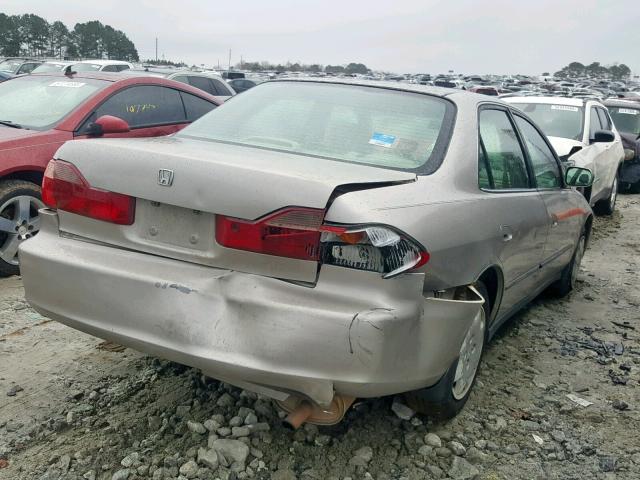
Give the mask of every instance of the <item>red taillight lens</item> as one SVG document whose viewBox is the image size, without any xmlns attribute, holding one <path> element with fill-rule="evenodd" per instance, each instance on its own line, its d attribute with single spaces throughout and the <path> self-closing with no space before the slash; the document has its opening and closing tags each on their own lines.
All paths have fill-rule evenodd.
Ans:
<svg viewBox="0 0 640 480">
<path fill-rule="evenodd" d="M 402 233 L 384 226 L 375 226 L 349 227 L 323 224 L 325 211 L 319 209 L 303 208 L 287 208 L 256 221 L 250 221 L 218 215 L 216 219 L 216 242 L 225 247 L 265 254 L 312 261 L 351 268 L 379 272 L 386 278 L 391 278 L 400 274 L 421 267 L 429 261 L 429 254 L 425 249 Z"/>
<path fill-rule="evenodd" d="M 324 210 L 306 208 L 289 208 L 277 212 L 260 220 L 254 222 L 217 215 L 216 220 L 216 242 L 225 247 L 265 254 L 305 260 L 317 261 L 319 257 L 320 229 L 324 215 Z"/>
<path fill-rule="evenodd" d="M 91 187 L 78 169 L 70 163 L 58 160 L 51 160 L 46 169 L 42 186 L 42 200 L 49 207 L 116 224 L 127 225 L 133 224 L 135 213 L 135 198 L 125 195 Z"/>
</svg>

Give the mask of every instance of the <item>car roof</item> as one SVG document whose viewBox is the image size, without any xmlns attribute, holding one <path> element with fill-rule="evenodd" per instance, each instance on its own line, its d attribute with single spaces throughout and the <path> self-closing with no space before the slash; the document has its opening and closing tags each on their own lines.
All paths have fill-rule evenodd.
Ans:
<svg viewBox="0 0 640 480">
<path fill-rule="evenodd" d="M 619 107 L 635 109 L 640 109 L 640 103 L 633 100 L 615 99 L 604 100 L 604 105 L 608 107 Z"/>
<path fill-rule="evenodd" d="M 584 106 L 586 101 L 600 103 L 597 99 L 589 99 L 553 96 L 512 96 L 504 99 L 508 103 L 529 103 L 550 104 L 572 106 L 580 107 Z"/>
<path fill-rule="evenodd" d="M 33 73 L 29 76 L 35 76 L 65 78 L 69 80 L 84 78 L 114 82 L 131 78 L 131 76 L 124 75 L 122 72 L 112 72 L 90 71 L 84 71 L 82 72 L 74 72 L 70 75 L 66 75 L 62 72 L 53 72 Z"/>
<path fill-rule="evenodd" d="M 117 60 L 109 60 L 98 59 L 94 60 L 85 60 L 74 62 L 74 64 L 87 64 L 108 65 L 131 65 L 130 62 Z"/>
</svg>

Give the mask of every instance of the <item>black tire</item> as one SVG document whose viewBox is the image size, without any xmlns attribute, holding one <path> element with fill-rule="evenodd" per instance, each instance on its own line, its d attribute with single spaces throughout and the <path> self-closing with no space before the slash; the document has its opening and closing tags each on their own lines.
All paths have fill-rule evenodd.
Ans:
<svg viewBox="0 0 640 480">
<path fill-rule="evenodd" d="M 577 275 L 579 270 L 583 255 L 586 248 L 586 235 L 583 230 L 571 260 L 567 266 L 562 270 L 561 278 L 549 287 L 550 291 L 557 297 L 563 297 L 569 294 L 574 289 Z"/>
<path fill-rule="evenodd" d="M 615 210 L 616 203 L 618 191 L 618 180 L 616 176 L 611 187 L 610 194 L 606 199 L 601 200 L 596 203 L 593 210 L 596 214 L 605 216 L 609 216 L 613 214 Z"/>
<path fill-rule="evenodd" d="M 24 224 L 24 228 L 20 229 L 15 210 L 18 205 L 11 205 L 12 200 L 18 202 L 18 197 L 30 197 L 29 212 L 29 218 L 33 219 L 37 217 L 37 211 L 42 205 L 40 187 L 34 183 L 22 180 L 4 180 L 0 182 L 0 217 L 4 217 L 0 220 L 6 227 L 8 224 L 4 219 L 15 222 L 14 228 L 9 233 L 9 228 L 4 228 L 0 232 L 0 254 L 8 256 L 12 250 L 8 242 L 17 238 L 16 242 L 19 243 L 25 239 L 35 235 L 39 229 L 29 221 Z M 18 275 L 20 272 L 18 263 L 16 257 L 9 261 L 0 255 L 0 277 L 5 277 L 13 275 Z"/>
<path fill-rule="evenodd" d="M 470 386 L 463 397 L 458 399 L 454 397 L 453 390 L 455 382 L 455 376 L 458 365 L 459 359 L 456 359 L 438 383 L 433 386 L 409 392 L 404 394 L 407 404 L 415 411 L 433 418 L 437 420 L 444 420 L 454 417 L 463 407 L 466 403 L 473 389 L 484 353 L 489 337 L 488 319 L 490 318 L 491 307 L 487 289 L 482 282 L 477 282 L 475 287 L 485 300 L 483 305 L 484 315 L 484 336 L 481 355 Z"/>
</svg>

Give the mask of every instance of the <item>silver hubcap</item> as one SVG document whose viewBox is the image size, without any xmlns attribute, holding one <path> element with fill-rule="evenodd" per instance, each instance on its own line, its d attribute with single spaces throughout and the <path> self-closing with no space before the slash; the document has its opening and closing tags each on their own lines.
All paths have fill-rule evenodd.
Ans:
<svg viewBox="0 0 640 480">
<path fill-rule="evenodd" d="M 572 289 L 575 286 L 581 263 L 584 254 L 585 248 L 585 243 L 586 241 L 584 237 L 581 237 L 575 255 L 572 269 L 571 274 L 571 285 Z"/>
<path fill-rule="evenodd" d="M 21 242 L 35 235 L 40 230 L 40 220 L 38 214 L 38 209 L 43 208 L 44 204 L 37 198 L 26 195 L 20 195 L 12 198 L 4 203 L 0 208 L 0 232 L 5 240 L 0 240 L 0 259 L 7 263 L 14 265 L 18 265 L 18 247 Z"/>
<path fill-rule="evenodd" d="M 460 352 L 452 389 L 452 395 L 457 400 L 463 399 L 471 387 L 477 371 L 481 356 L 485 337 L 485 317 L 484 310 L 482 307 L 475 317 L 468 331 L 462 344 Z"/>
</svg>

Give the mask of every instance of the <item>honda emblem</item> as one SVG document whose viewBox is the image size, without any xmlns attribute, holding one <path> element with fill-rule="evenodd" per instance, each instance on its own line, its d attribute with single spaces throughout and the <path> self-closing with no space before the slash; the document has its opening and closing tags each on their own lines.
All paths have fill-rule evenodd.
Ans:
<svg viewBox="0 0 640 480">
<path fill-rule="evenodd" d="M 166 169 L 160 169 L 158 173 L 158 184 L 162 186 L 167 186 L 167 187 L 172 185 L 174 176 L 174 172 L 172 170 Z"/>
</svg>

